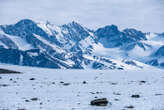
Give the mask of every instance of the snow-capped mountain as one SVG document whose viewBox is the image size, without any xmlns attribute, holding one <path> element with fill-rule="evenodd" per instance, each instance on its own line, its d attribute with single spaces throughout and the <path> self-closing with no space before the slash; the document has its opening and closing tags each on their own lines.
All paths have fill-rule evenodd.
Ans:
<svg viewBox="0 0 164 110">
<path fill-rule="evenodd" d="M 127 29 L 120 31 L 117 26 L 113 25 L 100 28 L 96 30 L 91 30 L 79 24 L 80 23 L 73 22 L 59 26 L 57 26 L 48 22 L 44 23 L 38 23 L 28 19 L 24 19 L 15 24 L 11 25 L 0 25 L 0 63 L 6 63 L 20 65 L 52 68 L 73 69 L 84 69 L 88 68 L 97 69 L 132 69 L 143 68 L 148 66 L 147 64 L 160 67 L 164 67 L 164 59 L 163 61 L 164 53 L 164 35 L 160 34 L 144 33 L 135 29 Z"/>
</svg>

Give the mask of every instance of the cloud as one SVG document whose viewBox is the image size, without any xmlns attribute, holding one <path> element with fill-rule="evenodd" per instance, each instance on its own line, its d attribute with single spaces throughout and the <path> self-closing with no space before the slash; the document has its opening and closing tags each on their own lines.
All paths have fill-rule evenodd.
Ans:
<svg viewBox="0 0 164 110">
<path fill-rule="evenodd" d="M 161 0 L 107 0 L 1 0 L 0 3 L 0 24 L 7 24 L 14 23 L 20 20 L 21 19 L 28 18 L 33 19 L 39 21 L 44 21 L 48 20 L 56 24 L 62 24 L 70 22 L 74 20 L 90 28 L 91 28 L 95 29 L 101 26 L 107 25 L 114 24 L 118 25 L 121 29 L 128 28 L 136 28 L 144 31 L 159 32 L 164 32 L 164 14 L 162 10 L 164 10 L 163 5 L 164 7 L 164 2 Z"/>
</svg>

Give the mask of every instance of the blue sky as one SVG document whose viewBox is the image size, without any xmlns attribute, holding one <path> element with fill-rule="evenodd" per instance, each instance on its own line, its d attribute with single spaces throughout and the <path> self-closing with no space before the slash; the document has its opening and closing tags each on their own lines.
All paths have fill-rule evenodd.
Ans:
<svg viewBox="0 0 164 110">
<path fill-rule="evenodd" d="M 89 28 L 95 29 L 106 25 L 115 24 L 121 29 L 128 28 L 135 28 L 141 30 L 145 32 L 164 32 L 164 0 L 0 0 L 0 24 L 8 24 L 15 23 L 21 19 L 29 18 L 32 19 L 36 21 L 47 21 L 47 20 L 57 25 L 67 23 L 73 21 L 73 20 L 78 22 Z"/>
</svg>

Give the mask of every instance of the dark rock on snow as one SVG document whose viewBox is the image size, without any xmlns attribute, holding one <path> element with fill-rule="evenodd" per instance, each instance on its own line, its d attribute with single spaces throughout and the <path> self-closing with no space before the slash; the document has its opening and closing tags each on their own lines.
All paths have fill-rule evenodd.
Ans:
<svg viewBox="0 0 164 110">
<path fill-rule="evenodd" d="M 137 95 L 133 95 L 130 97 L 135 98 L 140 98 L 140 95 L 135 94 Z"/>
<path fill-rule="evenodd" d="M 90 104 L 94 106 L 107 106 L 108 102 L 109 101 L 105 98 L 101 98 L 103 99 L 98 99 L 92 100 Z"/>
<path fill-rule="evenodd" d="M 12 71 L 14 70 L 2 69 L 0 67 L 0 74 L 12 74 L 16 73 L 20 73 L 22 72 Z"/>
</svg>

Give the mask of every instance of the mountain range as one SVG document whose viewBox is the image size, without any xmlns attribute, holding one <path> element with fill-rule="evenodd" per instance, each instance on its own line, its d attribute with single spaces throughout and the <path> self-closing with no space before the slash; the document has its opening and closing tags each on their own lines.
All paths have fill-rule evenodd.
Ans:
<svg viewBox="0 0 164 110">
<path fill-rule="evenodd" d="M 126 69 L 139 69 L 146 68 L 152 66 L 160 68 L 164 68 L 164 33 L 151 33 L 149 32 L 145 33 L 141 31 L 132 28 L 128 28 L 120 31 L 116 25 L 108 25 L 104 27 L 99 28 L 95 30 L 89 29 L 74 21 L 70 23 L 58 26 L 53 24 L 49 22 L 36 22 L 32 20 L 28 19 L 23 19 L 15 24 L 7 25 L 0 25 L 0 63 L 4 63 L 17 65 L 28 66 L 49 68 L 64 69 L 117 69 L 121 70 Z"/>
</svg>

